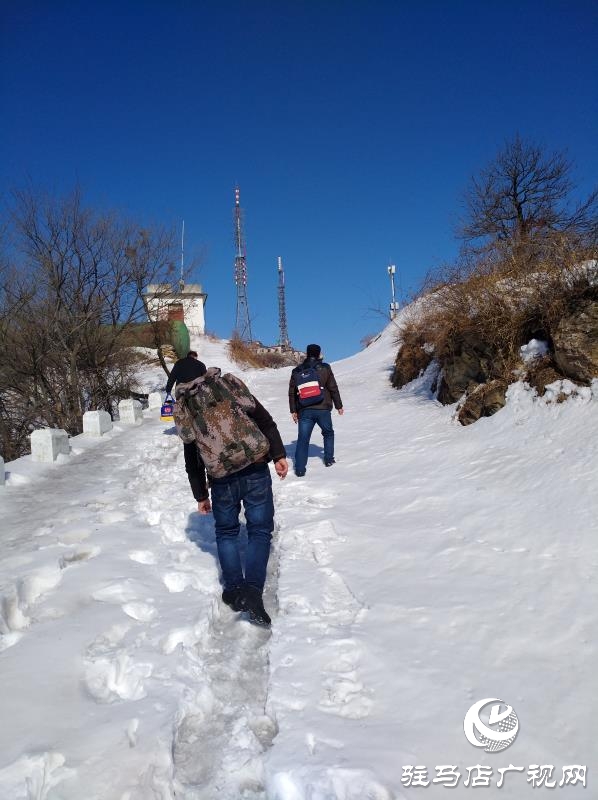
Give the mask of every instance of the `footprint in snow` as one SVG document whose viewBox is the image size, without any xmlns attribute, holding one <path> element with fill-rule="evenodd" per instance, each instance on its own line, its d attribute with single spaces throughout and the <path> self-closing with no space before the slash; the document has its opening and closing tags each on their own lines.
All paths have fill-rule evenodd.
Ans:
<svg viewBox="0 0 598 800">
<path fill-rule="evenodd" d="M 323 693 L 317 708 L 327 713 L 331 713 L 349 719 L 363 719 L 370 714 L 373 702 L 367 695 L 365 687 L 359 679 L 356 672 L 349 672 L 330 677 L 324 680 L 322 687 Z"/>
<path fill-rule="evenodd" d="M 103 656 L 113 654 L 119 647 L 127 634 L 132 628 L 132 623 L 128 622 L 123 622 L 113 625 L 110 629 L 99 635 L 90 643 L 86 649 L 86 655 L 92 660 L 98 656 Z"/>
<path fill-rule="evenodd" d="M 201 589 L 201 582 L 197 574 L 190 572 L 170 572 L 163 575 L 163 581 L 169 592 L 174 593 L 183 592 L 189 586 L 197 590 Z"/>
<path fill-rule="evenodd" d="M 131 515 L 117 510 L 113 510 L 98 514 L 98 519 L 101 524 L 109 525 L 127 520 Z"/>
<path fill-rule="evenodd" d="M 194 648 L 201 642 L 205 642 L 209 639 L 211 632 L 211 620 L 206 617 L 200 619 L 192 626 L 177 628 L 170 631 L 162 643 L 161 648 L 163 653 L 168 655 L 174 652 L 179 645 L 183 645 L 183 649 L 190 649 Z"/>
<path fill-rule="evenodd" d="M 46 800 L 52 796 L 58 796 L 50 791 L 60 784 L 76 775 L 76 770 L 65 767 L 65 757 L 59 752 L 45 752 L 33 755 L 24 755 L 6 767 L 0 770 L 0 797 L 12 800 Z"/>
<path fill-rule="evenodd" d="M 349 672 L 355 670 L 359 662 L 362 652 L 361 648 L 354 639 L 331 640 L 331 646 L 338 648 L 341 652 L 335 653 L 332 658 L 325 667 L 325 671 L 339 673 Z"/>
<path fill-rule="evenodd" d="M 129 558 L 133 561 L 146 565 L 156 565 L 158 560 L 157 556 L 153 552 L 149 550 L 136 550 L 129 552 Z"/>
<path fill-rule="evenodd" d="M 367 689 L 359 678 L 358 667 L 362 650 L 352 638 L 337 640 L 332 640 L 331 645 L 336 651 L 325 669 L 329 673 L 322 683 L 322 695 L 318 706 L 322 711 L 351 719 L 361 719 L 369 715 L 373 704 L 371 697 L 371 692 Z"/>
<path fill-rule="evenodd" d="M 53 525 L 43 525 L 34 532 L 35 537 L 36 536 L 42 536 L 50 534 L 53 532 Z"/>
<path fill-rule="evenodd" d="M 95 557 L 101 552 L 101 547 L 95 546 L 88 549 L 82 550 L 74 550 L 61 556 L 59 559 L 59 565 L 60 569 L 64 569 L 74 564 L 77 564 L 86 561 Z"/>
<path fill-rule="evenodd" d="M 148 663 L 136 662 L 124 651 L 111 658 L 100 658 L 87 661 L 85 666 L 84 683 L 89 693 L 97 702 L 110 703 L 120 700 L 138 700 L 146 696 L 145 680 L 151 676 L 153 669 L 152 665 Z"/>
<path fill-rule="evenodd" d="M 61 531 L 57 544 L 61 546 L 68 546 L 82 542 L 92 535 L 92 529 L 83 527 L 84 528 L 78 528 L 72 531 Z"/>
<path fill-rule="evenodd" d="M 125 583 L 110 583 L 103 586 L 92 593 L 92 598 L 97 601 L 118 604 L 123 604 L 138 599 L 137 594 L 133 587 Z"/>
<path fill-rule="evenodd" d="M 135 601 L 122 604 L 122 609 L 127 616 L 140 622 L 149 622 L 156 616 L 157 612 L 154 606 L 147 602 Z"/>
</svg>

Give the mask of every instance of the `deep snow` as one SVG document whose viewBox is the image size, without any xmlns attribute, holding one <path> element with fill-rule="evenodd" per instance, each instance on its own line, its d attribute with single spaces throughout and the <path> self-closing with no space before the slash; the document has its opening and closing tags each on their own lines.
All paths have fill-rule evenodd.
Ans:
<svg viewBox="0 0 598 800">
<path fill-rule="evenodd" d="M 172 426 L 147 411 L 140 426 L 118 425 L 100 440 L 84 435 L 71 439 L 71 453 L 52 465 L 33 464 L 29 456 L 6 465 L 7 483 L 0 491 L 2 530 L 0 541 L 0 800 L 258 800 L 386 800 L 390 798 L 462 798 L 475 791 L 475 770 L 466 787 L 467 769 L 481 764 L 493 769 L 485 795 L 512 799 L 535 795 L 530 765 L 552 765 L 555 797 L 596 796 L 596 579 L 598 392 L 587 390 L 563 403 L 541 401 L 521 384 L 512 385 L 505 410 L 464 429 L 429 395 L 430 373 L 398 392 L 389 386 L 396 329 L 391 325 L 367 350 L 333 365 L 345 406 L 345 416 L 334 415 L 337 465 L 327 470 L 322 463 L 321 436 L 313 434 L 306 478 L 274 479 L 277 526 L 265 600 L 273 616 L 272 633 L 255 627 L 220 603 L 212 518 L 197 515 L 184 470 L 181 445 Z M 207 364 L 239 373 L 276 419 L 291 457 L 296 433 L 286 401 L 289 370 L 241 372 L 226 360 L 224 344 L 201 337 L 193 343 Z M 469 706 L 484 698 L 498 698 L 513 706 L 521 725 L 515 743 L 500 753 L 486 753 L 467 742 L 462 723 Z M 431 782 L 439 765 L 455 765 L 461 774 L 457 789 L 440 782 L 411 787 L 407 765 L 424 767 Z M 587 765 L 586 783 L 559 787 L 563 765 Z M 141 377 L 150 389 L 165 384 L 158 367 Z M 499 771 L 511 765 L 525 770 L 506 773 L 498 789 Z"/>
</svg>

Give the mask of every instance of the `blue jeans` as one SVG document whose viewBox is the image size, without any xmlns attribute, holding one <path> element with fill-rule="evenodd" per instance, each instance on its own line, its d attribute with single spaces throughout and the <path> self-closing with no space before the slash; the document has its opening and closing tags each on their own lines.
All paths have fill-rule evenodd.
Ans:
<svg viewBox="0 0 598 800">
<path fill-rule="evenodd" d="M 308 407 L 299 411 L 298 426 L 298 436 L 294 461 L 294 472 L 302 472 L 306 469 L 308 450 L 311 434 L 316 422 L 322 431 L 324 447 L 324 461 L 331 461 L 334 456 L 334 433 L 332 424 L 331 411 L 323 409 L 312 409 Z"/>
<path fill-rule="evenodd" d="M 215 528 L 218 555 L 222 573 L 224 588 L 228 590 L 241 586 L 245 583 L 262 591 L 266 580 L 266 572 L 274 523 L 274 510 L 271 475 L 266 463 L 253 465 L 238 472 L 211 482 L 211 497 Z M 248 540 L 244 577 L 239 552 L 239 541 L 241 501 L 244 507 Z"/>
</svg>

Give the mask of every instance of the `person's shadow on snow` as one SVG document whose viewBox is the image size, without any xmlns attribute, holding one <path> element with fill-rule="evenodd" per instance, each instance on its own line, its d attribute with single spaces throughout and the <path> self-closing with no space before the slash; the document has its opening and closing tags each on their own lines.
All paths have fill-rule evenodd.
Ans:
<svg viewBox="0 0 598 800">
<path fill-rule="evenodd" d="M 216 542 L 213 514 L 203 515 L 198 512 L 194 512 L 189 515 L 185 531 L 187 538 L 192 542 L 201 550 L 211 555 L 214 559 L 218 570 L 221 584 L 222 580 Z M 246 546 L 247 548 L 247 534 L 245 525 L 242 523 L 239 535 L 239 548 L 242 564 L 244 569 Z"/>
<path fill-rule="evenodd" d="M 312 457 L 318 457 L 322 459 L 324 458 L 324 451 L 323 446 L 320 446 L 311 442 L 309 443 L 308 450 L 308 460 Z M 297 440 L 294 440 L 292 443 L 284 445 L 287 453 L 287 457 L 291 457 L 294 463 L 295 460 L 295 455 Z"/>
</svg>

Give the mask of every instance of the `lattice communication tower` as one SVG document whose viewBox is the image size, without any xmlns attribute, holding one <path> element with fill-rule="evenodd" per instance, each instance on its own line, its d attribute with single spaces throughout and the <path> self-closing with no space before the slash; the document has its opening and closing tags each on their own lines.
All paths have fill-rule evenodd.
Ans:
<svg viewBox="0 0 598 800">
<path fill-rule="evenodd" d="M 236 253 L 235 258 L 235 281 L 237 289 L 237 299 L 235 331 L 241 340 L 248 342 L 253 340 L 251 329 L 247 295 L 247 279 L 246 254 L 242 221 L 242 210 L 240 206 L 240 189 L 235 187 L 235 201 L 234 216 Z"/>
<path fill-rule="evenodd" d="M 282 259 L 279 255 L 278 260 L 278 294 L 279 316 L 279 344 L 282 350 L 288 350 L 292 349 L 288 334 L 286 312 L 285 289 L 284 272 L 282 264 Z"/>
</svg>

